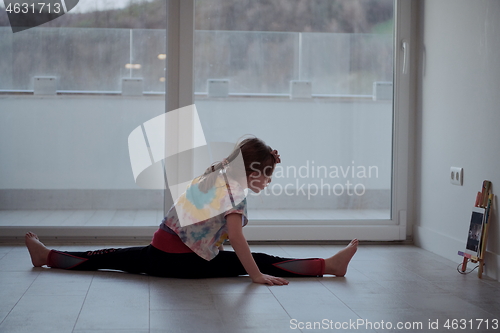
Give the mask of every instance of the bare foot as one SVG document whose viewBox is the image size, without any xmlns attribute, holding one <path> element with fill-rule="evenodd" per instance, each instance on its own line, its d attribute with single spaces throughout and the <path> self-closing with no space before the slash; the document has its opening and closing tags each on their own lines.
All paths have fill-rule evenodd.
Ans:
<svg viewBox="0 0 500 333">
<path fill-rule="evenodd" d="M 47 264 L 47 258 L 50 251 L 43 243 L 41 243 L 37 235 L 31 232 L 27 232 L 25 236 L 25 243 L 27 247 L 30 254 L 32 263 L 34 267 L 40 267 Z"/>
<path fill-rule="evenodd" d="M 359 241 L 356 239 L 354 239 L 343 249 L 333 256 L 329 258 L 325 259 L 325 274 L 330 274 L 342 277 L 346 274 L 348 265 L 350 261 L 354 255 L 356 253 Z"/>
</svg>

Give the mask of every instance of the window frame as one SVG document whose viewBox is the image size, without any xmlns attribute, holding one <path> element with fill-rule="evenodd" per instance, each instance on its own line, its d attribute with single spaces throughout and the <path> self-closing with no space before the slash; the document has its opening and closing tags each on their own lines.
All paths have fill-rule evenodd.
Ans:
<svg viewBox="0 0 500 333">
<path fill-rule="evenodd" d="M 411 123 L 414 119 L 416 99 L 415 88 L 415 80 L 411 79 L 416 69 L 417 50 L 415 41 L 417 19 L 418 7 L 413 1 L 395 0 L 394 78 L 393 125 L 393 162 L 391 219 L 383 220 L 351 220 L 330 222 L 326 221 L 302 221 L 296 220 L 286 224 L 281 221 L 252 221 L 243 229 L 249 241 L 325 241 L 346 240 L 354 238 L 372 241 L 396 241 L 406 240 L 411 233 L 413 206 L 409 204 L 413 198 L 413 155 L 415 143 L 414 136 L 415 129 Z M 165 103 L 165 113 L 194 103 L 194 0 L 167 0 L 167 73 Z M 83 240 L 90 242 L 109 240 L 130 240 L 141 241 L 149 239 L 157 228 L 156 225 L 141 227 L 75 227 L 36 227 L 30 228 L 43 237 L 61 240 Z M 26 229 L 26 225 L 14 227 L 2 227 L 2 238 L 19 239 Z M 169 190 L 164 190 L 164 215 L 168 212 L 173 203 Z M 407 43 L 405 60 L 402 45 L 403 41 Z M 403 74 L 403 65 L 408 67 Z"/>
<path fill-rule="evenodd" d="M 331 223 L 324 221 L 302 221 L 298 220 L 288 223 L 282 221 L 262 220 L 252 222 L 244 229 L 247 239 L 253 241 L 279 241 L 343 240 L 355 238 L 373 241 L 387 241 L 406 240 L 408 233 L 408 209 L 410 181 L 409 175 L 412 141 L 410 121 L 411 115 L 411 71 L 410 52 L 413 48 L 412 27 L 412 1 L 395 0 L 394 52 L 394 69 L 393 132 L 391 210 L 391 218 L 386 220 L 342 220 Z M 168 0 L 168 54 L 167 107 L 167 111 L 194 103 L 194 78 L 193 74 L 194 62 L 194 0 Z M 165 189 L 165 214 L 173 203 L 169 191 Z"/>
</svg>

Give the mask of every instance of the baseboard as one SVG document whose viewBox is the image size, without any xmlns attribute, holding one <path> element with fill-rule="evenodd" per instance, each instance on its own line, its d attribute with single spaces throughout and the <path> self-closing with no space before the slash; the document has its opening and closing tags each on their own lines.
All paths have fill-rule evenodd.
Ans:
<svg viewBox="0 0 500 333">
<path fill-rule="evenodd" d="M 461 262 L 463 258 L 458 255 L 458 251 L 462 251 L 465 246 L 465 240 L 459 240 L 427 228 L 418 226 L 414 226 L 414 242 L 416 246 L 431 252 L 447 259 L 457 262 L 457 266 Z M 500 282 L 500 255 L 494 253 L 490 251 L 486 251 L 485 266 L 484 274 L 488 277 Z"/>
</svg>

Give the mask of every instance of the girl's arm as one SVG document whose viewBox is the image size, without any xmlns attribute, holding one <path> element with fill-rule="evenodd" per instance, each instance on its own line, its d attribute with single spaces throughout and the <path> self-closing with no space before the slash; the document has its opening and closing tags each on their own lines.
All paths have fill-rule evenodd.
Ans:
<svg viewBox="0 0 500 333">
<path fill-rule="evenodd" d="M 226 216 L 228 230 L 228 234 L 231 244 L 244 268 L 251 278 L 253 282 L 258 283 L 272 285 L 284 285 L 288 284 L 288 281 L 282 278 L 261 273 L 251 253 L 250 249 L 242 231 L 242 215 L 235 213 Z"/>
</svg>

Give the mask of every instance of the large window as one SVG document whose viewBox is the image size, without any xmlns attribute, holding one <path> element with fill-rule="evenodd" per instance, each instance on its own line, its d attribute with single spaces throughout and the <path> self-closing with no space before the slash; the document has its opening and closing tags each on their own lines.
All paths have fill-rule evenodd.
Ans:
<svg viewBox="0 0 500 333">
<path fill-rule="evenodd" d="M 285 225 L 305 226 L 318 225 L 340 225 L 344 226 L 394 224 L 393 193 L 393 168 L 394 88 L 395 2 L 391 0 L 356 1 L 348 0 L 301 1 L 277 1 L 269 2 L 248 0 L 244 1 L 195 1 L 194 85 L 195 89 L 195 101 L 208 142 L 236 142 L 242 135 L 250 133 L 263 139 L 282 154 L 282 163 L 275 171 L 272 182 L 265 191 L 256 196 L 249 195 L 249 217 L 267 227 Z"/>
<path fill-rule="evenodd" d="M 14 33 L 10 27 L 5 8 L 0 8 L 0 149 L 2 169 L 0 176 L 0 225 L 12 228 L 24 226 L 39 228 L 41 234 L 56 234 L 54 227 L 66 236 L 105 235 L 94 227 L 110 227 L 157 226 L 163 215 L 163 191 L 142 189 L 134 183 L 127 143 L 129 134 L 146 121 L 165 112 L 166 40 L 166 1 L 140 1 L 120 2 L 80 2 L 75 8 L 64 15 L 43 25 Z"/>
<path fill-rule="evenodd" d="M 250 240 L 324 240 L 347 239 L 394 240 L 406 238 L 406 225 L 409 133 L 409 96 L 410 4 L 399 0 L 285 0 L 271 1 L 249 0 L 134 0 L 122 2 L 97 2 L 92 6 L 86 3 L 62 16 L 41 26 L 12 34 L 4 8 L 0 7 L 0 151 L 2 158 L 0 181 L 0 226 L 4 235 L 17 235 L 26 226 L 43 235 L 149 237 L 171 205 L 169 191 L 142 189 L 134 182 L 127 144 L 129 134 L 147 121 L 167 111 L 192 104 L 196 105 L 207 142 L 236 142 L 242 135 L 251 134 L 261 138 L 281 153 L 282 160 L 269 187 L 258 196 L 250 194 L 248 199 L 250 224 L 244 229 Z"/>
</svg>

